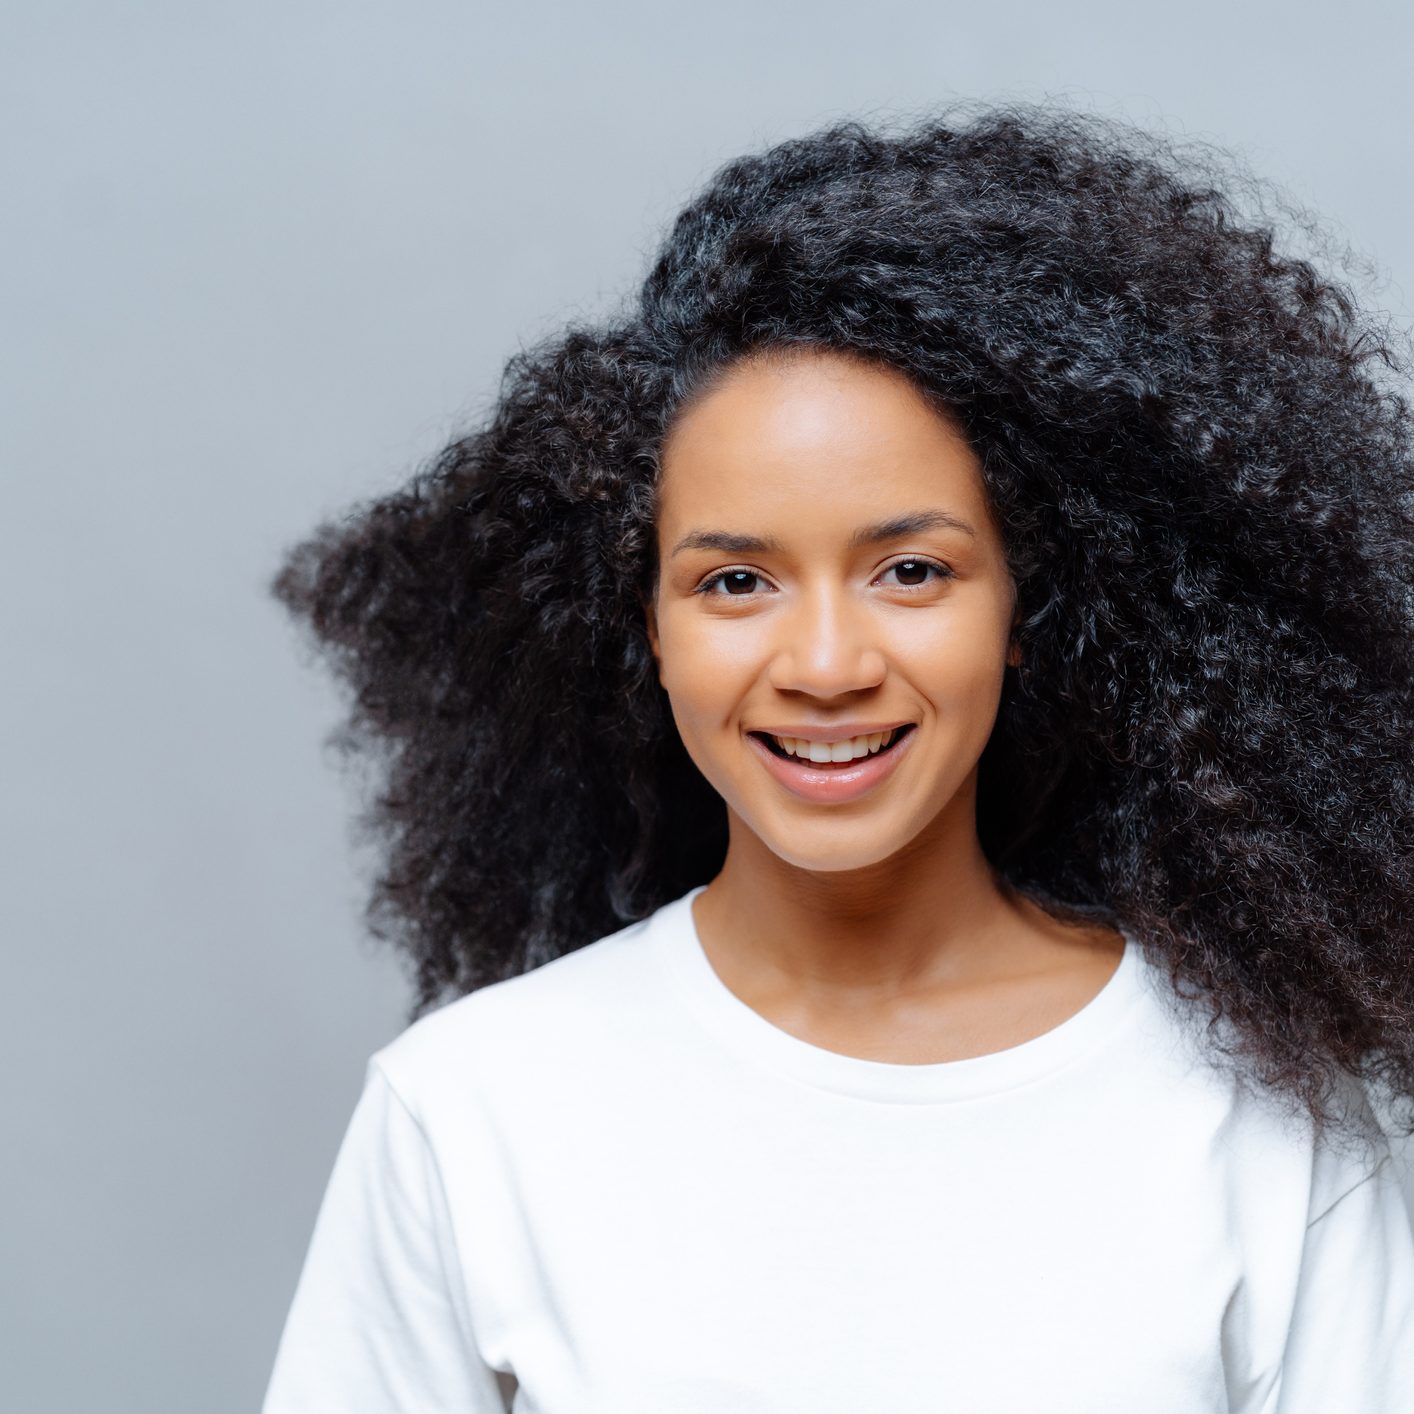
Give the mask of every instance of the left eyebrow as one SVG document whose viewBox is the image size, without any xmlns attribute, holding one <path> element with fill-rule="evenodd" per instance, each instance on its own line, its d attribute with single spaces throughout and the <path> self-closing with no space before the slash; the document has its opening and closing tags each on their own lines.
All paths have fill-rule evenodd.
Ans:
<svg viewBox="0 0 1414 1414">
<path fill-rule="evenodd" d="M 850 537 L 848 548 L 852 550 L 932 529 L 955 529 L 975 538 L 976 532 L 968 523 L 944 511 L 928 509 L 904 514 L 858 528 Z M 669 558 L 684 550 L 699 549 L 714 550 L 735 554 L 780 552 L 783 548 L 779 540 L 723 531 L 700 530 L 687 533 L 674 547 Z"/>
<path fill-rule="evenodd" d="M 975 538 L 975 531 L 968 523 L 942 510 L 924 509 L 859 528 L 851 537 L 848 548 L 855 549 L 927 530 L 946 528 L 957 529 Z"/>
</svg>

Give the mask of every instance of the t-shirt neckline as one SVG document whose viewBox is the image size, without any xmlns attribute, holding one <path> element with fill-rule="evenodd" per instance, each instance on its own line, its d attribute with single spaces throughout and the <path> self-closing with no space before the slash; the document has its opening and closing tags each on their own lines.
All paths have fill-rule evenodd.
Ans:
<svg viewBox="0 0 1414 1414">
<path fill-rule="evenodd" d="M 984 1055 L 949 1061 L 913 1064 L 865 1059 L 827 1050 L 781 1029 L 735 995 L 716 972 L 702 947 L 690 906 L 694 898 L 708 886 L 704 882 L 659 909 L 651 922 L 659 951 L 680 997 L 700 1020 L 737 1054 L 821 1089 L 865 1099 L 894 1102 L 917 1103 L 970 1099 L 1013 1088 L 1057 1071 L 1116 1033 L 1132 1014 L 1141 994 L 1140 971 L 1143 961 L 1137 941 L 1121 926 L 1126 945 L 1117 968 L 1098 993 L 1077 1012 L 1042 1034 L 1011 1047 Z"/>
</svg>

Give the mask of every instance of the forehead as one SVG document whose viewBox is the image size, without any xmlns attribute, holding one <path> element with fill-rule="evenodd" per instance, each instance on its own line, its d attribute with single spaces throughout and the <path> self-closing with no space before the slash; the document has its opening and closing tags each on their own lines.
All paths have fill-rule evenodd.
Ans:
<svg viewBox="0 0 1414 1414">
<path fill-rule="evenodd" d="M 725 511 L 769 513 L 811 497 L 829 496 L 837 503 L 874 509 L 899 502 L 941 504 L 964 516 L 987 518 L 979 462 L 958 424 L 933 405 L 903 372 L 830 351 L 796 350 L 737 364 L 678 416 L 662 447 L 659 510 L 665 520 Z"/>
</svg>

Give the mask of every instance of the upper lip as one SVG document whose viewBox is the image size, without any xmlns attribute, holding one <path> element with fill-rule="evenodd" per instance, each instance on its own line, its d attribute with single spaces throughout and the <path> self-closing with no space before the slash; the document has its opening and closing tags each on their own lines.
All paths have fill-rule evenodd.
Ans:
<svg viewBox="0 0 1414 1414">
<path fill-rule="evenodd" d="M 777 736 L 824 742 L 838 742 L 856 737 L 888 732 L 900 727 L 913 725 L 913 722 L 896 720 L 891 722 L 872 723 L 864 722 L 840 722 L 822 725 L 773 726 L 749 730 Z"/>
</svg>

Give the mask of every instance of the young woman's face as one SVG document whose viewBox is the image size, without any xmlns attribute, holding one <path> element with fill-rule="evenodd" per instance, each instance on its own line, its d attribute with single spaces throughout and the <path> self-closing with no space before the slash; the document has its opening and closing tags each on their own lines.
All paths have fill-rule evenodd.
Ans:
<svg viewBox="0 0 1414 1414">
<path fill-rule="evenodd" d="M 863 868 L 905 848 L 952 808 L 975 829 L 975 768 L 995 721 L 1009 648 L 1015 593 L 974 454 L 959 431 L 929 406 L 904 375 L 836 355 L 807 352 L 779 364 L 746 363 L 680 417 L 663 446 L 657 530 L 661 578 L 647 615 L 649 637 L 676 724 L 693 761 L 733 814 L 777 855 L 805 869 Z M 871 758 L 840 760 L 878 745 L 878 732 L 905 726 L 896 743 Z M 809 740 L 774 752 L 767 735 Z"/>
</svg>

